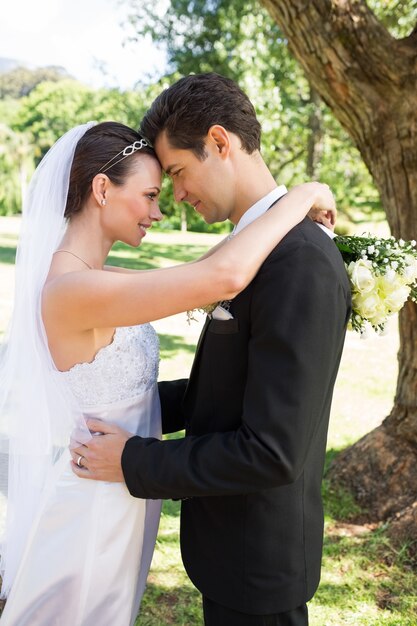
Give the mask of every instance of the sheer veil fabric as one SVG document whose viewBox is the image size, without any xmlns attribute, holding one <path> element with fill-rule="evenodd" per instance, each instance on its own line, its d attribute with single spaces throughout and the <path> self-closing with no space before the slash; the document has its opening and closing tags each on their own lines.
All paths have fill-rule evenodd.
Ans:
<svg viewBox="0 0 417 626">
<path fill-rule="evenodd" d="M 90 122 L 72 129 L 57 141 L 40 163 L 31 181 L 23 208 L 21 231 L 16 258 L 16 280 L 14 306 L 12 319 L 0 352 L 0 413 L 1 491 L 7 501 L 6 523 L 1 545 L 0 571 L 3 581 L 1 597 L 7 597 L 17 571 L 29 532 L 55 464 L 69 444 L 71 433 L 76 432 L 76 441 L 85 442 L 91 437 L 80 410 L 51 359 L 41 313 L 41 296 L 54 251 L 58 248 L 66 227 L 65 211 L 71 166 L 76 146 L 79 140 L 96 122 Z"/>
</svg>

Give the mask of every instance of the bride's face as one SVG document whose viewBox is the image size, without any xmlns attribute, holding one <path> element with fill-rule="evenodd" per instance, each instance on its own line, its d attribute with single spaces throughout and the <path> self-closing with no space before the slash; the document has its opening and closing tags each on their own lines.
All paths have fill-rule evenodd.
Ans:
<svg viewBox="0 0 417 626">
<path fill-rule="evenodd" d="M 106 193 L 106 204 L 103 208 L 102 213 L 103 223 L 108 234 L 114 241 L 118 240 L 131 246 L 136 247 L 140 245 L 147 230 L 156 221 L 160 221 L 163 217 L 159 207 L 159 198 L 161 187 L 162 170 L 159 162 L 149 155 L 139 155 L 132 157 L 136 160 L 133 168 L 122 186 L 117 186 L 111 183 L 108 186 Z"/>
</svg>

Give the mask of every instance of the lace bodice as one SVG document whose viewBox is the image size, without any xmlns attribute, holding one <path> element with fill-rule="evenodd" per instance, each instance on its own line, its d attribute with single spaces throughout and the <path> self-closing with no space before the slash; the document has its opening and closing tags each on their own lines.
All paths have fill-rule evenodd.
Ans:
<svg viewBox="0 0 417 626">
<path fill-rule="evenodd" d="M 131 399 L 146 391 L 157 381 L 159 358 L 159 344 L 157 335 L 150 323 L 137 326 L 116 328 L 112 343 L 99 350 L 92 362 L 77 364 L 68 371 L 60 373 L 66 380 L 81 405 L 86 407 L 113 403 L 123 400 Z"/>
</svg>

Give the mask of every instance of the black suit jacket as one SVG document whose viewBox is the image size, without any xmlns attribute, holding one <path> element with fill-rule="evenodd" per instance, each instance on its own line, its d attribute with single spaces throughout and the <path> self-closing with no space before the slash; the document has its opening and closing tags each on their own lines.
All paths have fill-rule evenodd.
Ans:
<svg viewBox="0 0 417 626">
<path fill-rule="evenodd" d="M 320 493 L 331 399 L 343 346 L 346 326 L 350 313 L 350 287 L 341 256 L 334 243 L 308 218 L 287 235 L 266 260 L 252 283 L 233 300 L 231 309 L 234 319 L 229 321 L 207 320 L 200 339 L 190 379 L 159 384 L 164 428 L 168 433 L 186 425 L 186 438 L 165 442 L 134 437 L 127 442 L 122 459 L 124 475 L 131 494 L 144 498 L 182 498 L 181 529 L 181 550 L 187 573 L 204 595 L 219 603 L 239 611 L 256 614 L 268 614 L 292 609 L 312 598 L 319 582 L 322 550 L 323 514 Z"/>
</svg>

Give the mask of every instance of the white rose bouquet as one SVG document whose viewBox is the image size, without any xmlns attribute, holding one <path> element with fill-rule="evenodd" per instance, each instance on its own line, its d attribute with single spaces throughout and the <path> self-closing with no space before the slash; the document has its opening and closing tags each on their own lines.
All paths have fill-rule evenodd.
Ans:
<svg viewBox="0 0 417 626">
<path fill-rule="evenodd" d="M 378 332 L 382 332 L 389 316 L 401 309 L 405 302 L 409 299 L 417 302 L 417 259 L 416 240 L 407 242 L 401 239 L 397 241 L 394 237 L 383 239 L 369 235 L 360 237 L 354 236 L 335 236 L 334 241 L 342 254 L 351 283 L 352 293 L 352 314 L 350 324 L 352 329 L 364 334 L 369 323 Z"/>
</svg>

